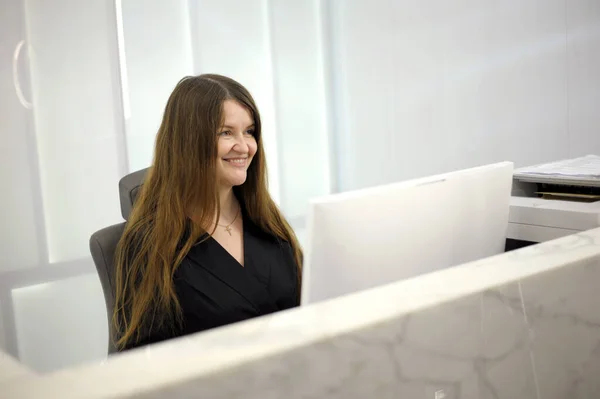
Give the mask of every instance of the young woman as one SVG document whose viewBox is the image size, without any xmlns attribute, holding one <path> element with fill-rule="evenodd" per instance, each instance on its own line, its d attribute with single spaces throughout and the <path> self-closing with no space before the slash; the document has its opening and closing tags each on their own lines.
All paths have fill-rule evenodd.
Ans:
<svg viewBox="0 0 600 399">
<path fill-rule="evenodd" d="M 137 199 L 116 252 L 116 302 L 113 318 L 113 335 L 118 348 L 122 350 L 204 330 L 294 307 L 299 304 L 302 255 L 296 236 L 268 193 L 265 156 L 261 140 L 261 120 L 253 98 L 244 87 L 232 79 L 217 74 L 183 78 L 175 88 L 168 101 L 156 139 L 154 160 Z"/>
</svg>

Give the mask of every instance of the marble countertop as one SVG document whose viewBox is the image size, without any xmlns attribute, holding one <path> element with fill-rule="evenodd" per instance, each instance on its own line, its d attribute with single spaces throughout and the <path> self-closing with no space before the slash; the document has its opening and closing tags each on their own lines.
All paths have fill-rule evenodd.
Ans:
<svg viewBox="0 0 600 399">
<path fill-rule="evenodd" d="M 589 231 L 406 280 L 320 303 L 287 311 L 139 349 L 113 357 L 101 364 L 90 364 L 37 377 L 32 382 L 8 384 L 4 393 L 12 398 L 58 397 L 65 398 L 125 398 L 149 393 L 166 390 L 189 381 L 212 377 L 221 373 L 231 373 L 240 367 L 304 348 L 334 337 L 342 336 L 351 332 L 372 327 L 403 315 L 563 267 L 567 265 L 600 257 L 600 228 Z"/>
<path fill-rule="evenodd" d="M 32 371 L 12 357 L 7 354 L 0 352 L 0 385 L 3 384 L 9 383 L 21 378 L 34 376 L 34 373 Z"/>
</svg>

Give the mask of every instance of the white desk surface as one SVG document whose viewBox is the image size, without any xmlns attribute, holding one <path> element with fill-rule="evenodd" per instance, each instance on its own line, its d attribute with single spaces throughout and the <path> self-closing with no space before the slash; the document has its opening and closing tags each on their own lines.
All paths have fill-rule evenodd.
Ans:
<svg viewBox="0 0 600 399">
<path fill-rule="evenodd" d="M 32 371 L 12 357 L 0 351 L 0 385 L 9 382 L 14 382 L 14 380 L 23 377 L 30 377 L 34 375 Z"/>
</svg>

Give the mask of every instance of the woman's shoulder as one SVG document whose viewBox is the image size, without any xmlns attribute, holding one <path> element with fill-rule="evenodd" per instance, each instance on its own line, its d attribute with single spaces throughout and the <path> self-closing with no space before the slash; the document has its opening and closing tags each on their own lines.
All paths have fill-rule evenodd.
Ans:
<svg viewBox="0 0 600 399">
<path fill-rule="evenodd" d="M 275 246 L 281 249 L 286 250 L 291 250 L 291 246 L 288 241 L 265 229 L 261 227 L 256 223 L 249 218 L 245 218 L 244 221 L 245 225 L 244 229 L 255 237 L 260 240 L 264 243 L 271 246 Z"/>
<path fill-rule="evenodd" d="M 266 240 L 273 241 L 274 239 L 273 235 L 263 228 L 255 221 L 251 217 L 244 213 L 243 217 L 244 231 L 253 235 L 261 239 Z"/>
</svg>

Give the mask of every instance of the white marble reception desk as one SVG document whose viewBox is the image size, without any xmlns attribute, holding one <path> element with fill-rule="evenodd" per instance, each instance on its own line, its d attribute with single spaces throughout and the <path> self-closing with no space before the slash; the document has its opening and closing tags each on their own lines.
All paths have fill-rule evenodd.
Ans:
<svg viewBox="0 0 600 399">
<path fill-rule="evenodd" d="M 257 399 L 302 398 L 517 399 L 600 399 L 600 228 L 586 232 L 325 302 L 226 327 L 119 355 L 102 364 L 92 364 L 2 385 L 1 398 L 234 398 Z"/>
<path fill-rule="evenodd" d="M 0 398 L 3 398 L 2 393 L 2 384 L 12 383 L 18 380 L 26 378 L 32 378 L 35 374 L 34 372 L 25 366 L 9 355 L 0 351 Z"/>
</svg>

